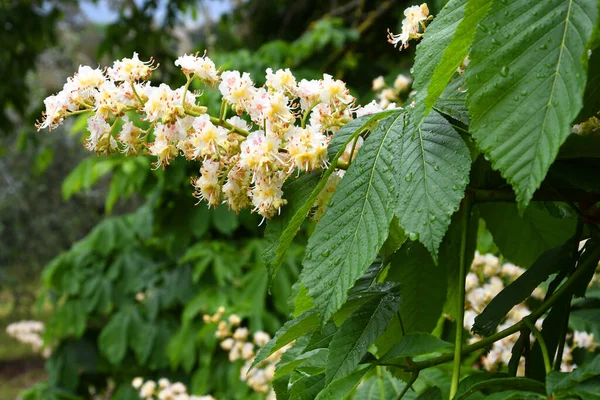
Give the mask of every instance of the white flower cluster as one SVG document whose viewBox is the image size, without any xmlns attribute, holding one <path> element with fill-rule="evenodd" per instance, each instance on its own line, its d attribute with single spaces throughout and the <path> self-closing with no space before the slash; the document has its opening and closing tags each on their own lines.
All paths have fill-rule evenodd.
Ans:
<svg viewBox="0 0 600 400">
<path fill-rule="evenodd" d="M 164 378 L 159 379 L 158 382 L 151 380 L 144 381 L 143 377 L 137 377 L 132 380 L 132 386 L 137 390 L 140 399 L 149 400 L 215 400 L 212 396 L 208 395 L 202 396 L 191 395 L 187 393 L 187 388 L 183 383 L 179 382 L 172 383 L 168 379 Z"/>
<path fill-rule="evenodd" d="M 377 92 L 378 103 L 374 102 L 369 104 L 378 104 L 380 109 L 394 108 L 398 105 L 403 105 L 402 96 L 409 92 L 412 84 L 412 78 L 402 74 L 398 74 L 394 81 L 393 86 L 388 86 L 382 75 L 373 80 L 372 85 L 372 90 Z M 409 97 L 415 92 L 412 92 L 407 96 Z"/>
<path fill-rule="evenodd" d="M 427 4 L 424 3 L 419 6 L 417 5 L 409 7 L 404 11 L 405 17 L 402 22 L 401 34 L 394 34 L 388 30 L 388 42 L 392 44 L 396 47 L 400 44 L 399 49 L 401 50 L 408 47 L 410 39 L 420 39 L 424 34 L 419 30 L 425 31 L 426 27 L 425 23 L 434 17 L 429 16 L 429 10 Z"/>
<path fill-rule="evenodd" d="M 499 258 L 491 254 L 480 255 L 477 251 L 470 270 L 467 276 L 465 284 L 466 292 L 466 308 L 464 318 L 464 327 L 468 330 L 472 328 L 476 316 L 481 313 L 494 297 L 507 285 L 518 278 L 525 270 L 510 263 L 502 263 Z M 507 366 L 512 355 L 511 351 L 518 339 L 518 333 L 506 337 L 494 343 L 489 352 L 478 361 L 481 367 L 492 372 L 496 371 L 503 366 Z M 566 342 L 562 360 L 561 371 L 572 371 L 577 366 L 573 363 L 572 352 L 574 346 L 590 350 L 596 349 L 593 335 L 583 332 L 574 332 L 572 339 L 572 347 Z M 506 318 L 498 327 L 497 331 L 501 331 L 517 323 L 531 313 L 528 307 L 523 303 L 514 307 L 508 314 Z M 532 294 L 532 297 L 542 300 L 545 294 L 542 289 L 536 288 Z M 524 360 L 522 359 L 518 368 L 518 375 L 524 375 Z M 540 329 L 544 319 L 539 319 L 536 323 L 536 328 Z M 478 342 L 479 338 L 474 336 L 469 339 L 470 343 Z M 533 334 L 529 340 L 534 341 Z"/>
<path fill-rule="evenodd" d="M 224 308 L 220 307 L 216 314 L 212 315 L 204 315 L 203 319 L 205 323 L 218 323 L 216 333 L 216 337 L 222 341 L 220 345 L 223 350 L 228 351 L 229 361 L 234 362 L 238 360 L 243 360 L 244 364 L 240 371 L 240 379 L 246 382 L 249 387 L 256 392 L 266 394 L 266 400 L 275 400 L 275 393 L 271 384 L 274 377 L 276 364 L 280 360 L 282 355 L 291 345 L 285 346 L 277 351 L 265 360 L 250 370 L 256 352 L 271 340 L 270 334 L 262 331 L 258 331 L 251 335 L 248 329 L 244 327 L 239 327 L 242 321 L 240 317 L 235 314 L 231 314 L 226 320 L 222 319 L 224 315 Z"/>
<path fill-rule="evenodd" d="M 44 358 L 48 358 L 51 354 L 51 348 L 44 348 L 44 342 L 42 337 L 45 327 L 43 323 L 39 321 L 29 320 L 31 321 L 20 321 L 8 325 L 6 329 L 7 334 L 22 343 L 31 345 L 34 351 L 34 352 L 41 353 Z"/>
<path fill-rule="evenodd" d="M 152 61 L 142 62 L 135 52 L 133 57 L 115 61 L 112 67 L 104 70 L 81 66 L 75 76 L 69 78 L 62 91 L 45 99 L 46 110 L 38 129 L 57 127 L 68 116 L 81 113 L 92 113 L 87 124 L 89 135 L 85 146 L 91 151 L 108 154 L 119 151 L 128 154 L 146 153 L 157 157 L 156 167 L 168 165 L 173 158 L 183 154 L 188 160 L 201 161 L 200 176 L 192 180 L 195 196 L 213 206 L 223 203 L 236 212 L 248 207 L 266 218 L 272 218 L 286 202 L 282 189 L 283 182 L 295 171 L 309 171 L 328 167 L 327 148 L 332 134 L 355 117 L 381 111 L 381 107 L 372 104 L 365 107 L 357 107 L 344 82 L 326 74 L 319 80 L 297 80 L 289 69 L 266 70 L 266 85 L 257 87 L 247 72 L 217 70 L 213 61 L 205 55 L 184 55 L 175 62 L 187 77 L 187 83 L 182 87 L 174 89 L 165 84 L 154 86 L 148 81 L 155 66 Z M 223 98 L 219 117 L 208 116 L 206 108 L 196 104 L 200 95 L 187 90 L 194 78 L 211 87 L 217 87 Z M 127 115 L 136 112 L 147 128 L 138 127 Z M 238 115 L 226 116 L 232 108 Z"/>
</svg>

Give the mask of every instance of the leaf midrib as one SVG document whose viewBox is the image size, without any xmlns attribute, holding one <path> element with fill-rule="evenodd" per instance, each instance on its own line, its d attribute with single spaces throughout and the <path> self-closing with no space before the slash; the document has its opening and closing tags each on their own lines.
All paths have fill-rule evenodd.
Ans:
<svg viewBox="0 0 600 400">
<path fill-rule="evenodd" d="M 370 173 L 369 179 L 367 182 L 367 189 L 362 206 L 362 207 L 358 221 L 355 226 L 355 229 L 350 246 L 352 248 L 358 239 L 358 233 L 360 230 L 360 226 L 363 222 L 365 209 L 367 204 L 370 192 L 373 185 L 372 184 L 373 177 L 375 173 L 377 163 L 380 157 L 382 148 L 390 132 L 395 125 L 399 118 L 404 117 L 404 114 L 399 114 L 390 125 L 386 131 L 381 141 L 374 159 Z M 342 275 L 343 274 L 339 274 L 335 281 L 334 287 L 327 292 L 331 293 L 326 298 L 330 298 L 335 291 L 333 288 L 337 287 Z M 349 252 L 346 252 L 343 263 L 344 262 L 345 265 L 350 255 Z M 331 303 L 327 302 L 327 309 L 330 307 Z"/>
</svg>

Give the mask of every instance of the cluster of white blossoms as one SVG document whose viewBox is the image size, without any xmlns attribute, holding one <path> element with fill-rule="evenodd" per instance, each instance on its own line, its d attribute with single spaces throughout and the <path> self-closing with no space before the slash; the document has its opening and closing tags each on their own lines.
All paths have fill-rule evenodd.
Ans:
<svg viewBox="0 0 600 400">
<path fill-rule="evenodd" d="M 378 106 L 380 109 L 395 108 L 399 105 L 403 105 L 403 98 L 410 97 L 416 92 L 410 92 L 413 79 L 410 77 L 399 73 L 395 79 L 393 84 L 390 88 L 385 81 L 383 76 L 380 76 L 373 80 L 372 85 L 372 90 L 377 92 Z M 409 93 L 408 96 L 405 94 Z"/>
<path fill-rule="evenodd" d="M 182 382 L 176 382 L 172 383 L 168 379 L 164 378 L 159 379 L 158 382 L 151 380 L 144 381 L 143 377 L 137 377 L 132 380 L 132 385 L 138 392 L 139 398 L 145 400 L 215 400 L 213 396 L 207 395 L 201 396 L 191 395 L 187 393 L 187 388 Z"/>
<path fill-rule="evenodd" d="M 6 329 L 7 334 L 22 343 L 31 345 L 35 353 L 41 353 L 44 358 L 50 357 L 52 349 L 44 347 L 44 342 L 42 336 L 45 329 L 43 322 L 31 320 L 29 321 L 20 321 L 8 325 Z"/>
<path fill-rule="evenodd" d="M 344 82 L 326 74 L 319 80 L 297 80 L 289 69 L 266 70 L 266 84 L 258 88 L 248 73 L 234 70 L 222 71 L 205 55 L 184 55 L 175 61 L 187 78 L 185 86 L 174 89 L 165 84 L 154 86 L 148 81 L 155 67 L 152 60 L 143 63 L 135 52 L 133 57 L 115 61 L 112 67 L 104 69 L 81 66 L 76 74 L 69 78 L 62 91 L 45 99 L 46 110 L 36 127 L 53 129 L 71 115 L 89 113 L 86 147 L 91 151 L 106 154 L 120 152 L 130 155 L 149 154 L 156 157 L 155 167 L 166 167 L 176 156 L 185 156 L 188 160 L 201 162 L 200 176 L 192 179 L 195 197 L 213 207 L 223 203 L 236 212 L 248 207 L 266 218 L 274 216 L 286 202 L 281 186 L 294 172 L 318 170 L 328 166 L 327 149 L 332 134 L 355 117 L 380 111 L 381 107 L 375 104 L 359 108 Z M 196 104 L 202 95 L 188 90 L 194 79 L 218 90 L 223 98 L 219 116 L 208 116 L 207 108 Z M 134 122 L 133 114 L 138 114 L 141 123 Z M 232 109 L 236 115 L 228 116 Z"/>
<path fill-rule="evenodd" d="M 240 379 L 245 382 L 254 392 L 265 394 L 267 400 L 275 400 L 275 393 L 272 387 L 272 383 L 275 373 L 275 367 L 283 354 L 292 344 L 285 346 L 257 365 L 251 371 L 250 369 L 256 353 L 271 340 L 270 334 L 262 331 L 258 331 L 253 334 L 245 327 L 240 326 L 242 321 L 240 317 L 235 314 L 231 314 L 228 318 L 224 318 L 224 308 L 220 307 L 218 311 L 213 315 L 204 315 L 203 319 L 205 323 L 217 323 L 216 337 L 221 341 L 220 345 L 223 350 L 228 351 L 228 357 L 231 362 L 235 362 L 242 359 L 245 362 L 240 371 Z"/>
<path fill-rule="evenodd" d="M 400 50 L 407 48 L 411 39 L 420 39 L 423 35 L 423 33 L 426 28 L 426 22 L 431 20 L 433 17 L 429 15 L 429 10 L 427 4 L 425 2 L 419 6 L 417 5 L 407 8 L 404 12 L 405 17 L 402 21 L 402 26 L 401 33 L 397 34 L 394 34 L 388 30 L 388 42 L 394 45 L 395 47 L 399 45 Z"/>
<path fill-rule="evenodd" d="M 502 263 L 499 258 L 491 254 L 480 255 L 477 251 L 465 282 L 466 298 L 464 321 L 465 329 L 470 330 L 474 323 L 475 317 L 480 314 L 496 295 L 502 291 L 507 285 L 517 279 L 526 270 L 511 263 Z M 508 365 L 512 355 L 511 351 L 520 334 L 516 333 L 494 343 L 489 352 L 478 361 L 478 365 L 484 369 L 493 372 Z M 577 366 L 573 363 L 572 352 L 573 348 L 578 347 L 593 350 L 596 346 L 592 334 L 576 331 L 569 337 L 571 344 L 565 342 L 561 368 L 563 372 L 571 371 Z M 522 303 L 512 308 L 505 319 L 498 327 L 497 332 L 501 331 L 519 322 L 532 312 Z M 543 290 L 537 287 L 532 294 L 533 298 L 543 300 L 545 294 Z M 517 375 L 524 375 L 524 359 L 520 359 Z M 475 336 L 469 338 L 469 343 L 477 342 L 481 339 Z M 543 319 L 539 319 L 535 324 L 537 328 L 541 329 Z M 533 334 L 530 339 L 533 343 Z"/>
</svg>

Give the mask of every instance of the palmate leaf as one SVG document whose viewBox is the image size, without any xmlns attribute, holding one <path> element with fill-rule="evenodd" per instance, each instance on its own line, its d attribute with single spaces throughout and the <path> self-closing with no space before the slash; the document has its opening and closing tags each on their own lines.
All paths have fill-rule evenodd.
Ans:
<svg viewBox="0 0 600 400">
<path fill-rule="evenodd" d="M 544 178 L 560 147 L 570 133 L 570 125 L 582 107 L 582 97 L 586 82 L 587 46 L 593 32 L 598 13 L 598 0 L 554 0 L 539 2 L 524 0 L 493 1 L 487 17 L 480 23 L 472 46 L 466 79 L 468 90 L 468 106 L 472 120 L 470 130 L 482 151 L 514 188 L 521 211 L 525 208 Z"/>
<path fill-rule="evenodd" d="M 435 265 L 427 250 L 419 243 L 406 243 L 392 258 L 386 280 L 400 282 L 400 292 L 402 296 L 402 303 L 400 309 L 402 324 L 406 333 L 413 332 L 432 332 L 442 312 L 446 296 L 447 280 L 445 268 Z"/>
<path fill-rule="evenodd" d="M 325 322 L 342 306 L 348 295 L 348 291 L 365 272 L 374 259 L 387 237 L 389 226 L 393 216 L 398 192 L 397 172 L 394 167 L 399 161 L 393 157 L 398 153 L 398 144 L 404 128 L 404 114 L 397 114 L 384 119 L 372 132 L 343 178 L 329 203 L 327 211 L 317 225 L 314 233 L 309 239 L 300 280 L 306 286 L 321 317 L 321 321 Z"/>
<path fill-rule="evenodd" d="M 399 198 L 396 214 L 402 227 L 412 240 L 418 239 L 430 252 L 434 260 L 436 260 L 440 243 L 450 223 L 451 215 L 458 210 L 469 176 L 471 161 L 469 150 L 462 138 L 442 116 L 435 111 L 431 111 L 419 129 L 411 120 L 401 137 L 401 157 L 399 161 L 399 190 L 397 194 Z"/>
<path fill-rule="evenodd" d="M 421 122 L 428 114 L 467 55 L 470 45 L 473 40 L 477 24 L 486 14 L 492 2 L 488 0 L 452 0 L 444 7 L 429 26 L 425 32 L 423 40 L 418 46 L 414 65 L 415 77 L 414 88 L 417 92 L 416 103 L 414 114 L 416 126 L 420 126 Z"/>
<path fill-rule="evenodd" d="M 331 164 L 329 168 L 320 176 L 320 180 L 315 178 L 316 173 L 309 174 L 287 184 L 288 190 L 289 203 L 283 210 L 281 215 L 274 218 L 268 225 L 265 235 L 270 244 L 264 256 L 269 272 L 271 283 L 284 259 L 287 250 L 314 203 L 317 197 L 324 187 L 330 175 L 334 172 L 339 158 L 343 153 L 348 143 L 365 129 L 373 129 L 374 125 L 383 118 L 399 113 L 396 109 L 375 114 L 362 116 L 348 123 L 337 132 L 328 148 L 328 154 Z"/>
<path fill-rule="evenodd" d="M 326 368 L 326 380 L 328 384 L 349 374 L 356 368 L 362 358 L 366 354 L 369 347 L 385 330 L 400 306 L 401 299 L 398 293 L 391 292 L 385 295 L 377 297 L 363 305 L 344 322 L 334 336 L 330 344 Z"/>
</svg>

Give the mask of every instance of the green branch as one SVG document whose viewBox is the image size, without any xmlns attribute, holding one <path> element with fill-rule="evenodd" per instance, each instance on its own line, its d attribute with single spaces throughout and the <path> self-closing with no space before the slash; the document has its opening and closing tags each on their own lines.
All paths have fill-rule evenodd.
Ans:
<svg viewBox="0 0 600 400">
<path fill-rule="evenodd" d="M 597 260 L 600 256 L 600 245 L 590 250 L 593 254 L 586 259 L 584 263 L 580 264 L 566 282 L 534 311 L 529 316 L 525 317 L 519 322 L 505 329 L 468 346 L 464 346 L 461 351 L 461 355 L 465 355 L 490 346 L 495 342 L 522 330 L 527 330 L 527 323 L 523 320 L 527 319 L 533 323 L 549 310 L 564 294 L 568 292 L 575 283 L 579 280 L 581 276 L 586 274 L 590 268 L 596 268 L 597 264 Z M 454 359 L 454 354 L 444 354 L 444 355 L 424 361 L 416 362 L 412 365 L 408 365 L 381 363 L 378 365 L 398 367 L 408 372 L 417 371 L 445 363 Z"/>
<path fill-rule="evenodd" d="M 453 372 L 450 393 L 450 398 L 453 398 L 457 391 L 460 379 L 461 360 L 464 328 L 463 328 L 465 296 L 466 294 L 465 286 L 466 274 L 468 267 L 466 253 L 468 232 L 469 220 L 472 204 L 472 196 L 467 194 L 463 201 L 462 207 L 461 226 L 461 237 L 459 267 L 459 297 L 457 306 L 458 314 L 457 316 Z"/>
</svg>

